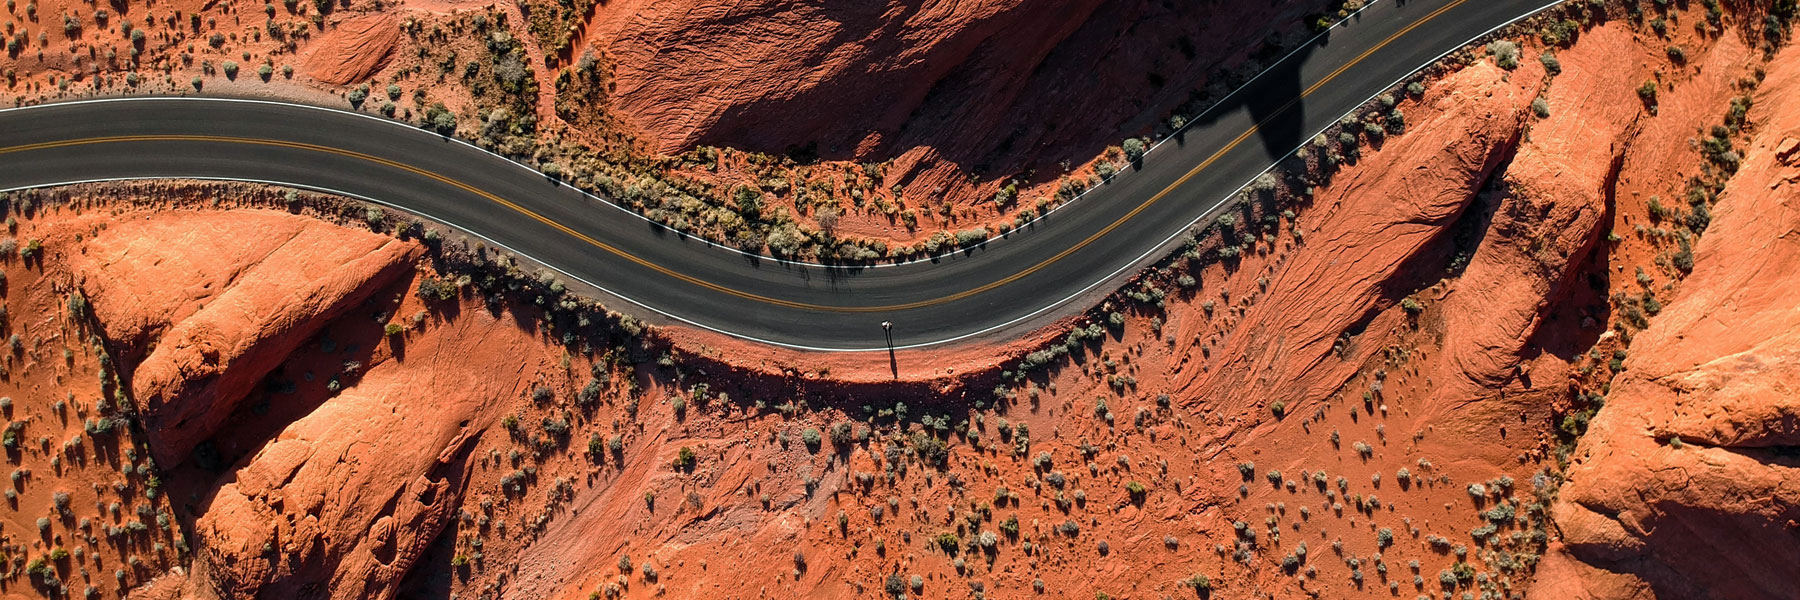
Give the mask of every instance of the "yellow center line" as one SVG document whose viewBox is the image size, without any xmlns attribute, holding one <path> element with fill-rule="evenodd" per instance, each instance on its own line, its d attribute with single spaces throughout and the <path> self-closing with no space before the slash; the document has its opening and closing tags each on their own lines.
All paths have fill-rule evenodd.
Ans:
<svg viewBox="0 0 1800 600">
<path fill-rule="evenodd" d="M 93 144 L 166 141 L 215 142 L 281 147 L 339 155 L 402 170 L 446 184 L 476 195 L 540 222 L 583 242 L 647 268 L 691 284 L 744 299 L 797 309 L 826 312 L 863 313 L 900 311 L 938 305 L 974 296 L 1014 282 L 1041 270 L 1086 247 L 1120 227 L 1182 186 L 1260 130 L 1266 124 L 1352 67 L 1392 42 L 1467 0 L 1455 0 L 1385 39 L 1335 70 L 1249 128 L 1182 176 L 1106 227 L 1043 261 L 1001 279 L 973 288 L 938 298 L 885 306 L 850 307 L 812 304 L 768 297 L 716 284 L 666 268 L 601 241 L 496 195 L 448 177 L 400 162 L 358 152 L 308 143 L 235 137 L 192 135 L 152 135 L 107 137 L 39 143 L 0 149 L 0 154 L 5 154 Z"/>
<path fill-rule="evenodd" d="M 0 149 L 0 154 L 93 144 L 139 142 L 172 141 L 231 143 L 281 147 L 333 154 L 370 162 L 406 171 L 444 183 L 474 194 L 538 221 L 593 246 L 669 276 L 716 291 L 747 299 L 800 309 L 854 312 L 871 312 L 880 308 L 836 307 L 796 302 L 766 297 L 726 287 L 668 269 L 603 242 L 491 193 L 442 175 L 395 161 L 358 152 L 307 143 L 235 137 L 195 135 L 143 135 L 139 136 L 120 136 L 51 142 Z"/>
<path fill-rule="evenodd" d="M 1326 76 L 1298 96 L 1292 99 L 1249 128 L 1174 182 L 1149 198 L 1129 212 L 1101 230 L 1046 260 L 1009 276 L 982 286 L 926 302 L 933 303 L 953 301 L 984 292 L 1013 282 L 1038 271 L 1087 246 L 1121 226 L 1183 185 L 1256 133 L 1263 126 L 1321 87 L 1370 55 L 1419 26 L 1466 1 L 1456 0 L 1392 35 Z"/>
</svg>

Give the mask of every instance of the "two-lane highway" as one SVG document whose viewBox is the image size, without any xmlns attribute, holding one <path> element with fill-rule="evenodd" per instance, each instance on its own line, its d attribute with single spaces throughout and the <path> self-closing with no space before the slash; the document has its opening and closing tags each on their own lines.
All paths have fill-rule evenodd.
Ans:
<svg viewBox="0 0 1800 600">
<path fill-rule="evenodd" d="M 932 261 L 870 267 L 837 267 L 754 258 L 661 229 L 633 214 L 477 148 L 400 123 L 348 112 L 263 101 L 187 98 L 138 98 L 68 102 L 0 111 L 0 190 L 88 181 L 145 178 L 211 178 L 267 182 L 330 191 L 386 204 L 479 235 L 651 311 L 716 331 L 764 342 L 819 350 L 884 350 L 890 346 L 879 323 L 892 321 L 894 348 L 938 344 L 1033 325 L 1078 310 L 1172 248 L 1193 223 L 1213 215 L 1238 189 L 1311 136 L 1410 73 L 1492 30 L 1544 8 L 1548 0 L 1382 0 L 1260 76 L 1172 140 L 1156 146 L 1141 166 L 1007 237 Z"/>
</svg>

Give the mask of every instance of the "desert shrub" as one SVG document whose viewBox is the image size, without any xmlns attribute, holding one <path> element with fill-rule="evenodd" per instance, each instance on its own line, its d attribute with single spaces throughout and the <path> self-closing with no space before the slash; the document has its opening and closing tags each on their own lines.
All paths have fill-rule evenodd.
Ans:
<svg viewBox="0 0 1800 600">
<path fill-rule="evenodd" d="M 1138 138 L 1128 138 L 1121 144 L 1121 148 L 1127 160 L 1134 162 L 1141 161 L 1147 150 L 1146 146 L 1142 139 Z"/>
<path fill-rule="evenodd" d="M 1497 65 L 1504 69 L 1511 70 L 1517 68 L 1520 51 L 1517 43 L 1506 40 L 1499 40 L 1489 44 L 1486 51 L 1495 58 Z"/>
<path fill-rule="evenodd" d="M 830 427 L 829 432 L 830 437 L 833 447 L 841 452 L 847 452 L 853 442 L 853 426 L 848 422 L 838 422 Z"/>
<path fill-rule="evenodd" d="M 1658 91 L 1656 83 L 1652 80 L 1645 80 L 1637 89 L 1637 94 L 1643 103 L 1653 108 L 1657 104 Z"/>
<path fill-rule="evenodd" d="M 440 102 L 432 104 L 426 111 L 425 117 L 428 128 L 442 135 L 454 134 L 457 128 L 457 120 L 455 114 Z"/>
<path fill-rule="evenodd" d="M 1136 502 L 1142 503 L 1147 494 L 1147 488 L 1141 484 L 1135 481 L 1128 481 L 1125 485 L 1129 498 Z"/>
<path fill-rule="evenodd" d="M 697 464 L 697 458 L 692 449 L 686 446 L 682 446 L 678 450 L 677 456 L 672 460 L 672 468 L 679 471 L 691 470 Z"/>
<path fill-rule="evenodd" d="M 591 407 L 597 403 L 601 392 L 601 384 L 597 378 L 590 378 L 589 380 L 577 394 L 576 399 L 577 405 L 583 407 Z"/>
<path fill-rule="evenodd" d="M 819 430 L 813 427 L 807 427 L 802 432 L 802 439 L 808 449 L 815 452 L 820 449 L 821 443 L 821 434 Z"/>
<path fill-rule="evenodd" d="M 541 426 L 547 436 L 554 440 L 563 440 L 568 436 L 571 425 L 566 419 L 559 417 L 544 417 L 541 422 Z"/>
<path fill-rule="evenodd" d="M 942 440 L 920 431 L 913 434 L 912 439 L 912 445 L 919 459 L 927 465 L 940 469 L 947 466 L 948 456 L 948 448 Z"/>
<path fill-rule="evenodd" d="M 1672 265 L 1684 273 L 1691 272 L 1693 268 L 1694 260 L 1690 243 L 1685 236 L 1678 240 L 1679 248 L 1677 252 L 1671 257 Z"/>
</svg>

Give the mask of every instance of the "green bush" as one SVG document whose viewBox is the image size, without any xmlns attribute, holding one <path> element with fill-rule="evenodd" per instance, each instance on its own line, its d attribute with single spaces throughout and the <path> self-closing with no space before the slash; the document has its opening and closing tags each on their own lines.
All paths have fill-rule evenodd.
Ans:
<svg viewBox="0 0 1800 600">
<path fill-rule="evenodd" d="M 457 128 L 457 120 L 455 114 L 440 102 L 432 104 L 426 111 L 425 117 L 428 127 L 438 133 L 444 135 L 454 134 Z"/>
<path fill-rule="evenodd" d="M 1658 91 L 1656 83 L 1652 80 L 1645 80 L 1637 89 L 1637 94 L 1643 103 L 1653 108 L 1657 104 Z"/>
<path fill-rule="evenodd" d="M 841 452 L 847 452 L 850 448 L 854 440 L 853 435 L 853 426 L 848 422 L 838 422 L 829 429 L 830 438 L 834 448 Z"/>
<path fill-rule="evenodd" d="M 683 446 L 678 449 L 677 457 L 672 461 L 672 467 L 676 470 L 690 470 L 697 464 L 697 458 L 695 453 L 688 446 Z"/>
<path fill-rule="evenodd" d="M 1520 49 L 1516 42 L 1505 40 L 1500 40 L 1490 43 L 1487 47 L 1487 52 L 1495 57 L 1497 65 L 1506 70 L 1516 69 L 1519 63 Z"/>
<path fill-rule="evenodd" d="M 1123 152 L 1127 159 L 1134 163 L 1141 161 L 1147 151 L 1146 145 L 1141 138 L 1127 138 L 1121 146 Z"/>
<path fill-rule="evenodd" d="M 598 379 L 591 378 L 578 393 L 576 397 L 577 406 L 590 407 L 596 404 L 599 398 L 601 391 L 601 385 Z"/>
</svg>

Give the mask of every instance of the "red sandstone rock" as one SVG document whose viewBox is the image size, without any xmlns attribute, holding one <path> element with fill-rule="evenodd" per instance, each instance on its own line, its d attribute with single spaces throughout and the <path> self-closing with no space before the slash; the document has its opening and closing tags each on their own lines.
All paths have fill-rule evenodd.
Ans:
<svg viewBox="0 0 1800 600">
<path fill-rule="evenodd" d="M 336 227 L 310 219 L 275 212 L 243 211 L 228 213 L 170 213 L 118 223 L 88 242 L 72 268 L 83 275 L 83 284 L 111 338 L 125 342 L 134 369 L 131 382 L 158 461 L 171 465 L 181 462 L 194 446 L 214 433 L 234 407 L 266 373 L 314 334 L 323 324 L 406 272 L 419 249 L 388 237 Z"/>
<path fill-rule="evenodd" d="M 1567 548 L 1548 557 L 1537 586 L 1550 595 L 1597 598 L 1792 598 L 1800 575 L 1800 548 L 1794 523 L 1800 522 L 1800 470 L 1781 451 L 1800 442 L 1800 413 L 1789 390 L 1800 381 L 1800 308 L 1791 292 L 1800 268 L 1800 248 L 1791 232 L 1800 222 L 1794 203 L 1800 188 L 1782 178 L 1782 147 L 1800 132 L 1800 66 L 1791 47 L 1774 61 L 1751 116 L 1759 125 L 1741 168 L 1720 197 L 1711 227 L 1695 247 L 1694 270 L 1660 316 L 1634 342 L 1626 373 L 1618 380 L 1576 451 L 1576 463 L 1554 511 Z"/>
</svg>

